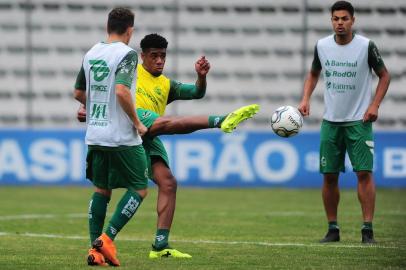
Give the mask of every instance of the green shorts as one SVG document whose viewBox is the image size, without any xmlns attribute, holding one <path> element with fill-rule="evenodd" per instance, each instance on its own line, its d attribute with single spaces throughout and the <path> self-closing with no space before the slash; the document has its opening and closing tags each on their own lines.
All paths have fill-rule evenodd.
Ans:
<svg viewBox="0 0 406 270">
<path fill-rule="evenodd" d="M 169 168 L 169 159 L 165 148 L 161 140 L 157 137 L 151 137 L 147 135 L 143 137 L 143 146 L 146 152 L 147 156 L 147 161 L 149 172 L 149 176 L 152 180 L 151 158 L 155 156 L 155 157 L 159 157 L 165 162 L 167 167 Z M 159 116 L 158 114 L 152 111 L 139 108 L 137 110 L 137 114 L 141 122 L 149 129 L 155 121 Z"/>
<path fill-rule="evenodd" d="M 324 119 L 321 126 L 320 141 L 320 173 L 337 173 L 345 171 L 345 154 L 347 151 L 354 171 L 373 171 L 373 161 L 374 147 L 372 127 L 372 123 L 359 121 L 343 123 L 330 122 Z"/>
<path fill-rule="evenodd" d="M 106 147 L 102 146 L 88 145 L 86 176 L 96 187 L 104 189 L 127 188 L 134 190 L 146 189 L 148 182 L 148 176 L 149 176 L 145 152 L 142 145 L 132 146 Z"/>
</svg>

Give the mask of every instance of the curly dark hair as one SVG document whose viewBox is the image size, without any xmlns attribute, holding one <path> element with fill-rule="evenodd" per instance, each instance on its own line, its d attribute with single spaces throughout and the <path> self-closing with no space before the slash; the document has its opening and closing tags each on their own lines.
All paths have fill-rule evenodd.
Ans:
<svg viewBox="0 0 406 270">
<path fill-rule="evenodd" d="M 163 37 L 156 33 L 152 33 L 154 34 L 150 34 L 146 35 L 142 40 L 141 39 L 140 46 L 143 52 L 151 48 L 167 48 L 168 44 L 167 40 Z"/>
</svg>

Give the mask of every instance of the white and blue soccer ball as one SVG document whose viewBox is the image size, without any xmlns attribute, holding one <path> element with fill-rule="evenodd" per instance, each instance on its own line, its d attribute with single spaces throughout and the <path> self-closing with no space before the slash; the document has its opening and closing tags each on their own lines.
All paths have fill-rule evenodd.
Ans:
<svg viewBox="0 0 406 270">
<path fill-rule="evenodd" d="M 300 130 L 303 125 L 303 118 L 301 114 L 298 109 L 292 106 L 282 106 L 275 110 L 276 111 L 272 114 L 271 121 L 271 126 L 273 130 L 278 136 L 283 137 L 290 137 L 296 135 Z"/>
</svg>

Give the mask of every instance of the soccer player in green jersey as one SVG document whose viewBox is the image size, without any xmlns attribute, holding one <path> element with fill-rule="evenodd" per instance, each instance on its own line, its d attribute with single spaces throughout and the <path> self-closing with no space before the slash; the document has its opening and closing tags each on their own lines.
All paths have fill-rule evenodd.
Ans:
<svg viewBox="0 0 406 270">
<path fill-rule="evenodd" d="M 114 266 L 120 266 L 114 241 L 116 236 L 135 214 L 141 203 L 147 194 L 148 169 L 145 151 L 142 145 L 141 135 L 145 134 L 147 128 L 142 124 L 134 110 L 133 98 L 136 86 L 134 73 L 138 61 L 136 52 L 128 46 L 133 33 L 134 15 L 130 10 L 123 8 L 115 8 L 109 13 L 107 25 L 108 36 L 107 41 L 98 43 L 89 50 L 84 57 L 77 81 L 84 82 L 83 87 L 76 88 L 74 92 L 75 98 L 89 109 L 85 141 L 88 146 L 86 176 L 91 181 L 95 187 L 89 206 L 89 231 L 92 247 L 89 251 L 87 259 L 89 265 L 104 265 L 108 263 Z M 118 203 L 117 207 L 104 232 L 103 230 L 107 207 L 113 190 L 117 188 L 127 188 L 126 192 Z"/>
<path fill-rule="evenodd" d="M 191 258 L 189 254 L 181 252 L 169 246 L 169 234 L 175 210 L 177 182 L 169 167 L 169 162 L 165 148 L 157 136 L 164 134 L 181 134 L 190 133 L 197 130 L 212 128 L 220 128 L 223 132 L 230 133 L 243 121 L 251 117 L 258 112 L 259 106 L 255 104 L 242 107 L 226 115 L 198 116 L 164 116 L 166 105 L 177 100 L 199 99 L 205 96 L 206 88 L 206 76 L 211 66 L 205 57 L 201 57 L 195 64 L 195 70 L 197 74 L 196 84 L 185 84 L 168 78 L 162 74 L 166 60 L 166 51 L 168 43 L 164 37 L 156 34 L 151 34 L 144 37 L 140 45 L 142 52 L 141 57 L 143 61 L 137 68 L 137 87 L 136 96 L 137 112 L 140 119 L 149 130 L 143 138 L 143 145 L 150 159 L 151 177 L 158 187 L 158 193 L 157 212 L 158 216 L 156 238 L 149 255 L 151 259 L 162 257 Z M 86 115 L 85 108 L 80 108 L 78 115 L 79 120 L 83 121 Z"/>
<path fill-rule="evenodd" d="M 353 32 L 352 27 L 355 21 L 353 6 L 348 1 L 338 1 L 331 6 L 331 18 L 334 34 L 319 40 L 316 45 L 312 67 L 305 81 L 302 99 L 298 109 L 304 116 L 308 116 L 310 112 L 310 98 L 321 73 L 323 73 L 325 86 L 324 94 L 325 110 L 321 127 L 320 141 L 320 171 L 324 176 L 322 191 L 322 196 L 328 222 L 328 231 L 326 235 L 320 242 L 335 242 L 340 240 L 340 232 L 337 220 L 337 210 L 340 196 L 338 184 L 339 172 L 345 170 L 344 163 L 345 154 L 347 151 L 358 180 L 358 198 L 362 208 L 363 223 L 361 231 L 362 243 L 375 243 L 372 224 L 375 206 L 375 186 L 373 178 L 373 154 L 374 146 L 372 124 L 378 117 L 378 109 L 387 91 L 390 81 L 390 76 L 375 44 L 370 40 Z M 372 93 L 372 69 L 379 78 L 374 97 Z"/>
</svg>

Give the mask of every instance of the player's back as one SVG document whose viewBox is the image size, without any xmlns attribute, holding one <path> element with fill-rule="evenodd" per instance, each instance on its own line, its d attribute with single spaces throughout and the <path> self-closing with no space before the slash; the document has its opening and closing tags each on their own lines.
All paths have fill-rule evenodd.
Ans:
<svg viewBox="0 0 406 270">
<path fill-rule="evenodd" d="M 91 145 L 96 145 L 109 146 L 113 147 L 123 145 L 137 145 L 141 143 L 141 138 L 133 127 L 133 124 L 118 102 L 115 89 L 117 68 L 129 52 L 134 51 L 130 47 L 121 42 L 107 43 L 102 42 L 93 46 L 86 54 L 83 61 L 83 67 L 85 72 L 87 100 L 86 104 L 89 114 L 87 123 L 86 144 Z M 133 80 L 131 87 L 131 95 L 133 96 L 135 92 L 135 80 Z"/>
</svg>

